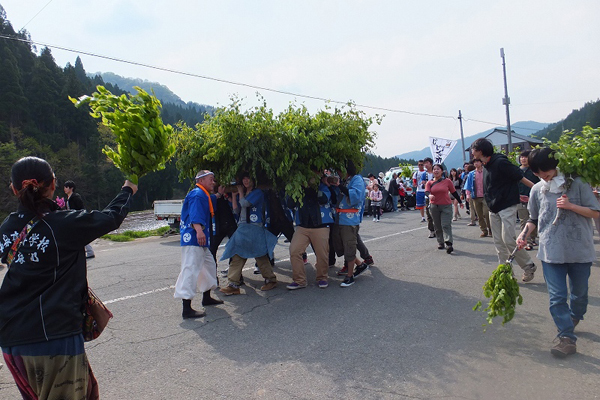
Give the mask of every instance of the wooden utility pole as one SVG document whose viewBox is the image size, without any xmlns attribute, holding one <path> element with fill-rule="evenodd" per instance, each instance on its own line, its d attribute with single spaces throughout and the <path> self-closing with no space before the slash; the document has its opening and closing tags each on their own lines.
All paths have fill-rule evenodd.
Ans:
<svg viewBox="0 0 600 400">
<path fill-rule="evenodd" d="M 462 118 L 461 110 L 459 110 L 459 114 L 458 117 L 460 124 L 460 130 L 462 147 L 462 151 L 463 165 L 464 165 L 466 161 L 465 152 L 465 147 L 463 131 Z"/>
</svg>

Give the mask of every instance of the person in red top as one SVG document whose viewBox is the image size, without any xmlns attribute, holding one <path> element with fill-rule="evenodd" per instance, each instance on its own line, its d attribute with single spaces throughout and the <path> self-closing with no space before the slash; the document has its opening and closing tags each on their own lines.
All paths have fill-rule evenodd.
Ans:
<svg viewBox="0 0 600 400">
<path fill-rule="evenodd" d="M 432 217 L 439 249 L 445 249 L 449 255 L 453 250 L 452 225 L 452 201 L 449 195 L 450 192 L 458 202 L 462 209 L 464 206 L 451 180 L 443 177 L 443 167 L 439 164 L 433 165 L 433 179 L 427 182 L 425 188 L 425 193 L 429 196 L 430 204 L 430 213 Z"/>
</svg>

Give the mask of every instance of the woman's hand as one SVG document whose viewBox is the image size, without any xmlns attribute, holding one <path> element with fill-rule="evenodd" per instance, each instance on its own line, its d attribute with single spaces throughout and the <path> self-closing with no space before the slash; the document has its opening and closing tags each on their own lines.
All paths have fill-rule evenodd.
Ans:
<svg viewBox="0 0 600 400">
<path fill-rule="evenodd" d="M 138 186 L 137 185 L 132 183 L 131 181 L 127 180 L 126 180 L 123 186 L 124 187 L 130 187 L 132 190 L 134 195 L 137 192 L 138 188 Z"/>
<path fill-rule="evenodd" d="M 429 197 L 429 201 L 431 202 L 435 200 L 435 196 L 432 194 L 430 194 Z"/>
</svg>

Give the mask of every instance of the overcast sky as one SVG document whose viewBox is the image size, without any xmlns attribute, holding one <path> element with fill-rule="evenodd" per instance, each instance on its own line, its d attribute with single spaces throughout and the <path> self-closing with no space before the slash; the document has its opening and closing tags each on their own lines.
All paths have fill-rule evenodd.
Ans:
<svg viewBox="0 0 600 400">
<path fill-rule="evenodd" d="M 363 110 L 369 115 L 386 114 L 381 126 L 372 126 L 378 134 L 374 153 L 387 157 L 427 147 L 429 136 L 460 139 L 458 109 L 462 110 L 465 137 L 506 123 L 505 109 L 502 103 L 504 93 L 500 47 L 505 49 L 512 122 L 531 120 L 550 123 L 565 118 L 570 111 L 600 98 L 600 53 L 598 49 L 600 0 L 559 1 L 555 0 L 454 1 L 354 0 L 255 1 L 107 0 L 96 2 L 76 0 L 0 0 L 15 30 L 25 27 L 35 41 L 184 72 L 304 95 L 400 111 Z M 86 72 L 113 72 L 120 75 L 155 81 L 167 86 L 184 100 L 217 106 L 228 105 L 233 94 L 243 97 L 248 107 L 257 105 L 254 89 L 112 61 L 81 54 Z M 292 101 L 303 103 L 313 112 L 324 107 L 325 102 L 259 90 L 269 106 L 279 113 Z M 52 52 L 59 65 L 73 64 L 78 54 L 53 48 Z M 441 117 L 414 115 L 408 113 L 433 114 Z"/>
</svg>

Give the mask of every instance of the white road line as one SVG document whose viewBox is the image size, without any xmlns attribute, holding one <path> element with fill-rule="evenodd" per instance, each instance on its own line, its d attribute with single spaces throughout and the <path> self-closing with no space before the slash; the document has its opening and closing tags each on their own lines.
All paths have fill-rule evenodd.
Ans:
<svg viewBox="0 0 600 400">
<path fill-rule="evenodd" d="M 104 304 L 109 304 L 131 299 L 168 290 L 176 288 L 172 285 L 165 287 L 156 289 L 131 295 L 118 298 L 106 301 L 104 301 Z M 420 227 L 418 228 L 412 229 L 391 234 L 379 237 L 372 238 L 364 241 L 365 242 L 370 242 L 396 236 L 402 234 L 408 233 L 427 228 L 425 227 Z M 284 259 L 278 259 L 277 262 L 283 262 L 288 261 L 291 259 L 289 257 Z M 253 265 L 252 267 L 243 268 L 243 271 L 248 271 L 254 269 Z M 309 255 L 313 255 L 315 253 L 306 253 Z M 218 246 L 220 247 L 224 245 Z"/>
</svg>

